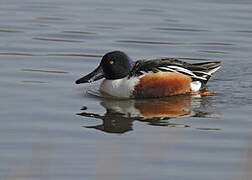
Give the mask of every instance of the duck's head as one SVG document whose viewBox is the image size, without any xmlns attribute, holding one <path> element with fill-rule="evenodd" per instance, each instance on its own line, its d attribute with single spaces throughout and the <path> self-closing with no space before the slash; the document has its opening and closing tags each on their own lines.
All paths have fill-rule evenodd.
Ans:
<svg viewBox="0 0 252 180">
<path fill-rule="evenodd" d="M 127 76 L 131 70 L 134 63 L 124 52 L 118 51 L 114 51 L 108 53 L 103 56 L 101 61 L 98 67 L 92 72 L 81 78 L 76 81 L 76 84 L 91 82 L 98 80 L 102 78 L 107 78 L 105 79 L 112 80 L 119 79 L 123 78 Z"/>
</svg>

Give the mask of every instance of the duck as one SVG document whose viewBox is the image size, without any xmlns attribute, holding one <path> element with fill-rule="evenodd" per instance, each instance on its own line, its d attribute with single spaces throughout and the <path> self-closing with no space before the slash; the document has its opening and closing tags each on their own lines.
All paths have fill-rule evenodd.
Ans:
<svg viewBox="0 0 252 180">
<path fill-rule="evenodd" d="M 100 63 L 97 68 L 90 73 L 76 80 L 75 84 L 90 83 L 105 78 L 100 84 L 99 89 L 102 93 L 118 98 L 128 98 L 132 99 L 147 98 L 159 98 L 176 95 L 201 92 L 206 88 L 206 85 L 211 76 L 222 66 L 220 61 L 193 63 L 184 62 L 175 58 L 166 58 L 168 57 L 153 59 L 145 59 L 134 61 L 125 53 L 121 51 L 113 51 L 105 54 L 102 58 Z"/>
</svg>

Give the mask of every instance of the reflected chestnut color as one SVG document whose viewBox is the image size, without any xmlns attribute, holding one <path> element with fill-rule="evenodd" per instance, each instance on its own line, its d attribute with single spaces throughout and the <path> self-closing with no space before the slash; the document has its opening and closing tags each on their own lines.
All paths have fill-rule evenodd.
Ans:
<svg viewBox="0 0 252 180">
<path fill-rule="evenodd" d="M 138 109 L 141 114 L 145 117 L 153 118 L 156 117 L 160 118 L 163 117 L 175 117 L 182 116 L 190 114 L 190 111 L 187 109 L 190 107 L 190 103 L 191 97 L 189 96 L 184 95 L 182 96 L 176 96 L 167 98 L 163 100 L 157 100 L 142 102 L 136 102 L 135 104 L 135 108 Z"/>
<path fill-rule="evenodd" d="M 86 112 L 89 108 L 85 108 L 83 112 L 77 114 L 77 115 L 99 119 L 100 119 L 104 122 L 98 125 L 92 126 L 82 126 L 88 128 L 92 128 L 103 131 L 109 133 L 124 133 L 133 130 L 133 121 L 148 122 L 149 125 L 156 126 L 186 127 L 189 127 L 189 125 L 173 123 L 168 121 L 172 118 L 183 116 L 196 117 L 210 117 L 210 114 L 206 112 L 198 112 L 193 109 L 197 108 L 201 106 L 201 98 L 196 98 L 189 95 L 181 95 L 177 96 L 173 96 L 165 98 L 159 99 L 135 100 L 124 100 L 106 99 L 106 98 L 101 101 L 101 105 L 106 109 L 106 113 L 104 115 L 94 113 Z"/>
</svg>

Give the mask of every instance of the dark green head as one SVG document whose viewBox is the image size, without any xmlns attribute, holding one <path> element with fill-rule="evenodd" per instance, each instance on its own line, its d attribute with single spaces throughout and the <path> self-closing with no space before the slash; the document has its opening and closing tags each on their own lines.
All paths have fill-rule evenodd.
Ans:
<svg viewBox="0 0 252 180">
<path fill-rule="evenodd" d="M 130 72 L 134 63 L 124 52 L 118 51 L 114 51 L 108 53 L 103 56 L 99 66 L 92 72 L 85 76 L 77 80 L 76 83 L 77 84 L 90 82 L 98 80 L 104 77 L 109 80 L 121 79 L 122 78 L 126 77 Z"/>
</svg>

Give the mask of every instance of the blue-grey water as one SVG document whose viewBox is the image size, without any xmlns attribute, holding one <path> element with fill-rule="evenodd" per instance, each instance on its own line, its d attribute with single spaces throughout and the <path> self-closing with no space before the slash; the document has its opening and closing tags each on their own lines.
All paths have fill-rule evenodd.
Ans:
<svg viewBox="0 0 252 180">
<path fill-rule="evenodd" d="M 110 0 L 104 1 L 94 0 L 46 0 L 42 1 L 26 0 L 1 0 L 0 5 L 0 179 L 7 180 L 47 179 L 58 180 L 72 179 L 103 180 L 154 179 L 158 180 L 169 179 L 183 180 L 242 179 L 248 180 L 252 178 L 252 69 L 252 2 L 248 0 L 222 0 L 218 1 L 184 0 L 132 0 L 122 1 Z M 91 85 L 75 86 L 74 81 L 95 68 L 98 64 L 102 55 L 111 50 L 122 50 L 135 60 L 144 58 L 165 57 L 175 57 L 191 62 L 211 60 L 222 61 L 222 67 L 211 79 L 208 84 L 208 90 L 216 94 L 212 96 L 178 96 L 160 99 L 142 100 L 117 100 L 101 96 L 97 90 L 99 82 Z"/>
</svg>

